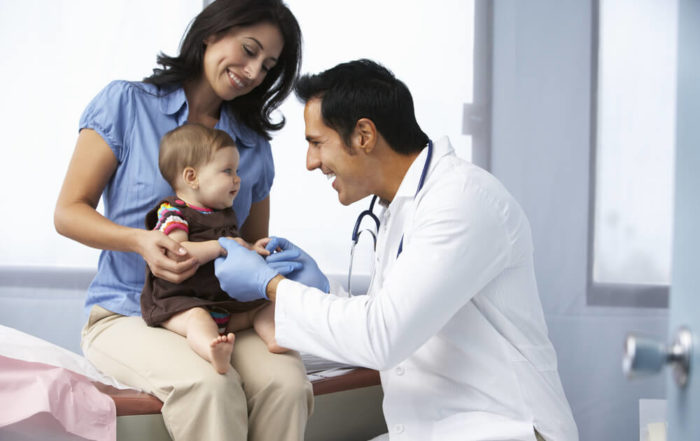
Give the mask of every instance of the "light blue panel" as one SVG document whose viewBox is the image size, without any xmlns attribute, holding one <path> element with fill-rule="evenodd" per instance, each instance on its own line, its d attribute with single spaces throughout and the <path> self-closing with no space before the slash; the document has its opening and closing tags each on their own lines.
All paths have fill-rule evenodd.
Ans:
<svg viewBox="0 0 700 441">
<path fill-rule="evenodd" d="M 58 289 L 43 287 L 0 286 L 0 324 L 4 325 L 43 339 L 80 354 L 80 331 L 84 322 L 83 311 L 84 289 Z"/>
<path fill-rule="evenodd" d="M 687 387 L 683 389 L 676 386 L 671 378 L 668 383 L 668 406 L 669 440 L 674 441 L 700 440 L 700 366 L 700 333 L 700 263 L 698 257 L 700 244 L 700 144 L 700 0 L 681 0 L 679 4 L 678 81 L 675 214 L 673 256 L 669 337 L 672 339 L 677 328 L 683 325 L 690 327 L 694 337 L 694 352 L 691 362 L 691 373 Z"/>
<path fill-rule="evenodd" d="M 80 333 L 86 319 L 82 310 L 87 288 L 93 272 L 80 272 L 56 269 L 34 270 L 19 269 L 15 271 L 0 268 L 0 325 L 4 325 L 43 339 L 82 355 L 80 347 Z M 369 276 L 358 275 L 353 282 L 355 292 L 366 292 L 369 282 Z M 347 282 L 347 275 L 329 274 L 328 277 L 343 285 Z"/>
<path fill-rule="evenodd" d="M 586 306 L 590 155 L 592 58 L 592 26 L 593 0 L 554 2 L 550 0 L 496 0 L 494 9 L 492 170 L 524 207 L 532 226 L 537 278 L 550 336 L 558 354 L 561 379 L 580 432 L 580 441 L 639 441 L 638 402 L 639 398 L 664 398 L 666 386 L 663 375 L 629 382 L 624 378 L 621 365 L 624 340 L 628 330 L 664 340 L 668 323 L 667 310 Z"/>
<path fill-rule="evenodd" d="M 639 317 L 616 315 L 586 316 L 548 316 L 550 338 L 557 349 L 560 376 L 578 426 L 580 441 L 639 441 L 639 428 L 638 412 L 640 399 L 665 398 L 665 379 L 657 375 L 626 381 L 621 368 L 621 353 L 627 332 L 631 331 L 662 341 L 665 337 L 668 321 L 665 317 L 650 318 L 645 321 L 641 330 Z"/>
</svg>

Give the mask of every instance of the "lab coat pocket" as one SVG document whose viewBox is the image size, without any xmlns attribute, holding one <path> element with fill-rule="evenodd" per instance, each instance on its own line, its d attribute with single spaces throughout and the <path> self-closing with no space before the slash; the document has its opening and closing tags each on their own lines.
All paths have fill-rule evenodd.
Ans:
<svg viewBox="0 0 700 441">
<path fill-rule="evenodd" d="M 539 346 L 522 348 L 527 358 L 531 361 L 513 364 L 519 383 L 528 386 L 522 388 L 525 404 L 532 414 L 533 426 L 547 439 L 560 439 L 573 440 L 577 439 L 575 424 L 558 375 L 556 356 L 553 348 L 549 346 Z"/>
</svg>

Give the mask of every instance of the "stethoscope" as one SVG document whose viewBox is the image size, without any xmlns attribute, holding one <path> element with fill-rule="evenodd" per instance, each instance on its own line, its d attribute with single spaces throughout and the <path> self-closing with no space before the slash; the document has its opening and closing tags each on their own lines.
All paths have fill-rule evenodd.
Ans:
<svg viewBox="0 0 700 441">
<path fill-rule="evenodd" d="M 376 251 L 377 236 L 380 225 L 380 220 L 373 212 L 374 207 L 378 198 L 375 194 L 371 200 L 369 208 L 361 212 L 358 217 L 352 232 L 352 242 L 350 252 L 350 259 L 348 275 L 348 293 L 352 294 L 351 287 L 353 260 L 354 262 L 354 252 L 360 236 L 363 232 L 367 232 L 371 235 L 373 242 L 373 250 Z M 433 143 L 429 139 L 427 156 L 425 162 L 414 197 L 414 199 L 423 187 L 425 181 L 432 157 L 433 149 Z M 376 232 L 369 228 L 360 229 L 362 221 L 365 217 L 369 217 L 374 223 L 376 227 Z M 396 257 L 399 257 L 403 250 L 403 233 L 401 239 Z"/>
</svg>

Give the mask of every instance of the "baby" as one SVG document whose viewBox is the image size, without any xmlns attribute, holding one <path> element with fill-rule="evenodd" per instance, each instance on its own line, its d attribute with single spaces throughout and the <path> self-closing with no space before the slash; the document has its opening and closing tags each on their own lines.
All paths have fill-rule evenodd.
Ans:
<svg viewBox="0 0 700 441">
<path fill-rule="evenodd" d="M 159 156 L 159 167 L 162 174 L 177 193 L 161 202 L 146 215 L 146 228 L 159 230 L 178 242 L 199 261 L 200 266 L 194 276 L 176 285 L 154 276 L 148 268 L 141 299 L 142 316 L 149 326 L 161 326 L 185 337 L 195 352 L 212 363 L 217 372 L 223 374 L 228 371 L 235 338 L 234 332 L 252 327 L 267 345 L 270 352 L 279 353 L 288 351 L 275 343 L 274 308 L 265 300 L 243 303 L 230 298 L 221 288 L 214 272 L 213 260 L 226 253 L 216 240 L 221 237 L 232 237 L 240 243 L 264 256 L 269 255 L 265 248 L 269 238 L 261 239 L 252 246 L 239 237 L 237 221 L 232 205 L 240 187 L 240 178 L 237 174 L 239 154 L 232 138 L 225 132 L 190 123 L 168 132 L 161 141 Z"/>
</svg>

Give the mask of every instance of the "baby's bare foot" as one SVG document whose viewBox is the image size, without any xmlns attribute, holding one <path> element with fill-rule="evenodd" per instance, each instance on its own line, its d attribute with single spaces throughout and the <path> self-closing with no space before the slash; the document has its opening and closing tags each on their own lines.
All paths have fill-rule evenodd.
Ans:
<svg viewBox="0 0 700 441">
<path fill-rule="evenodd" d="M 219 336 L 212 341 L 210 345 L 211 349 L 211 360 L 212 364 L 218 373 L 225 374 L 228 370 L 230 366 L 230 360 L 233 348 L 235 337 L 234 333 L 227 333 L 229 334 Z"/>
</svg>

